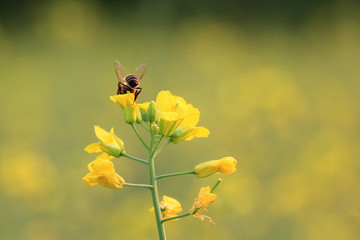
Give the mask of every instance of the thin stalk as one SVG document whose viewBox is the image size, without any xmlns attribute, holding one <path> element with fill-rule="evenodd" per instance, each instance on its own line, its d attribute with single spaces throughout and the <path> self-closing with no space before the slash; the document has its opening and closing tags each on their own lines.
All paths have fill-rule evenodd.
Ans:
<svg viewBox="0 0 360 240">
<path fill-rule="evenodd" d="M 132 156 L 125 153 L 121 153 L 121 156 L 124 156 L 128 158 L 142 163 L 147 165 L 149 164 L 148 161 L 147 161 L 143 159 Z"/>
<path fill-rule="evenodd" d="M 153 186 L 146 184 L 142 184 L 128 183 L 124 183 L 123 186 L 132 187 L 148 188 L 152 189 L 153 187 Z"/>
<path fill-rule="evenodd" d="M 162 141 L 164 137 L 162 134 L 154 148 L 153 153 L 156 151 L 161 141 Z"/>
<path fill-rule="evenodd" d="M 154 154 L 152 150 L 152 149 L 154 145 L 154 133 L 152 129 L 150 127 L 150 132 L 151 138 L 149 150 L 149 169 L 150 183 L 152 186 L 151 191 L 154 209 L 156 220 L 159 238 L 159 240 L 166 240 L 166 237 L 164 225 L 162 222 L 161 212 L 160 207 L 159 200 L 158 191 L 155 172 L 154 161 Z"/>
<path fill-rule="evenodd" d="M 222 181 L 222 180 L 220 177 L 218 180 L 212 188 L 210 192 L 212 193 Z"/>
<path fill-rule="evenodd" d="M 156 157 L 168 144 L 172 142 L 172 141 L 170 138 L 166 143 L 161 146 L 154 154 L 154 157 Z"/>
<path fill-rule="evenodd" d="M 163 178 L 177 176 L 191 174 L 195 174 L 195 171 L 191 170 L 193 171 L 188 171 L 173 173 L 165 174 L 157 176 L 156 177 L 157 180 Z"/>
<path fill-rule="evenodd" d="M 188 212 L 188 213 L 183 214 L 176 216 L 168 218 L 163 219 L 162 222 L 163 223 L 167 221 L 168 221 L 181 218 L 191 215 L 192 214 Z"/>
<path fill-rule="evenodd" d="M 137 136 L 143 145 L 148 149 L 149 149 L 149 148 L 145 142 L 143 140 L 136 128 L 132 122 L 131 124 L 130 124 Z"/>
<path fill-rule="evenodd" d="M 149 127 L 147 127 L 141 120 L 140 124 L 148 131 L 150 131 Z"/>
</svg>

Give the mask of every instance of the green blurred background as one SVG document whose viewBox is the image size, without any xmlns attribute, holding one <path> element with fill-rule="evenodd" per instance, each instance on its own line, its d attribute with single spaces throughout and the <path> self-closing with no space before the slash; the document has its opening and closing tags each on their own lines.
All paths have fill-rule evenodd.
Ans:
<svg viewBox="0 0 360 240">
<path fill-rule="evenodd" d="M 143 91 L 138 102 L 153 100 L 161 89 L 183 97 L 201 111 L 200 125 L 211 129 L 210 137 L 169 146 L 157 159 L 157 173 L 191 170 L 196 163 L 231 155 L 239 160 L 236 174 L 223 176 L 224 182 L 217 190 L 218 198 L 207 214 L 216 222 L 215 227 L 192 217 L 166 224 L 168 239 L 218 239 L 227 240 L 240 239 L 263 240 L 277 239 L 306 240 L 354 240 L 360 237 L 360 164 L 359 160 L 360 126 L 359 92 L 360 82 L 360 6 L 354 1 L 252 1 L 248 0 L 200 1 L 32 1 L 1 1 L 0 13 L 0 239 L 52 240 L 65 239 L 157 239 L 154 216 L 148 213 L 152 198 L 147 190 L 127 188 L 117 191 L 99 187 L 89 188 L 80 179 L 88 172 L 87 165 L 95 156 L 82 151 L 86 145 L 96 141 L 92 125 L 99 125 L 108 130 L 112 127 L 123 140 L 129 154 L 146 157 L 130 127 L 125 124 L 120 108 L 109 100 L 109 96 L 115 94 L 117 80 L 113 70 L 113 61 L 118 58 L 129 72 L 142 62 L 148 63 L 148 70 L 142 82 Z M 198 180 L 190 175 L 160 181 L 160 195 L 166 194 L 181 201 L 184 210 L 190 209 L 200 187 L 214 184 L 219 176 Z M 147 183 L 147 170 L 140 164 L 126 158 L 115 162 L 117 172 L 129 182 Z"/>
</svg>

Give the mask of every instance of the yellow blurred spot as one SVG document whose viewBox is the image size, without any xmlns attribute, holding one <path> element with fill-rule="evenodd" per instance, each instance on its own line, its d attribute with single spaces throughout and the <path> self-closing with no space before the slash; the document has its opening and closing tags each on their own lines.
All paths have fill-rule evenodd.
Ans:
<svg viewBox="0 0 360 240">
<path fill-rule="evenodd" d="M 3 192 L 7 195 L 16 197 L 20 196 L 25 197 L 39 196 L 49 191 L 52 187 L 52 182 L 54 182 L 54 169 L 50 162 L 44 157 L 30 151 L 16 152 L 16 148 L 12 153 L 7 152 L 6 156 L 1 158 L 0 165 L 0 185 Z"/>
</svg>

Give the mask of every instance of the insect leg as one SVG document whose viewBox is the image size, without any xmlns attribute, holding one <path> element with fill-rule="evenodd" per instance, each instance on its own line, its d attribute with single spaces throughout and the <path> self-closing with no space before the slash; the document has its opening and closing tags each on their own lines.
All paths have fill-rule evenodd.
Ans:
<svg viewBox="0 0 360 240">
<path fill-rule="evenodd" d="M 135 97 L 134 100 L 135 102 L 137 98 L 140 93 L 141 93 L 142 89 L 142 88 L 139 87 L 135 89 L 135 94 L 134 92 Z"/>
</svg>

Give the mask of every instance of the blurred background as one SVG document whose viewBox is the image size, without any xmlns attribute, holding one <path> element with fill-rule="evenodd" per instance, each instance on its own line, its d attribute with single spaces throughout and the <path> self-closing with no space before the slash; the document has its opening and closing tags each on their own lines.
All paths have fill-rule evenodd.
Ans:
<svg viewBox="0 0 360 240">
<path fill-rule="evenodd" d="M 124 124 L 122 110 L 108 99 L 117 91 L 117 80 L 113 68 L 114 59 L 120 59 L 129 74 L 138 64 L 146 62 L 149 68 L 141 83 L 143 90 L 138 102 L 153 100 L 160 90 L 169 90 L 174 94 L 183 97 L 201 111 L 200 125 L 212 131 L 209 137 L 170 145 L 157 159 L 157 174 L 190 170 L 199 162 L 233 155 L 238 161 L 236 174 L 222 177 L 224 181 L 217 189 L 218 198 L 207 214 L 217 223 L 214 227 L 205 221 L 190 217 L 166 224 L 168 239 L 214 239 L 231 240 L 238 239 L 261 240 L 280 239 L 303 240 L 354 240 L 360 237 L 360 148 L 359 69 L 360 55 L 360 5 L 354 1 L 299 1 L 232 0 L 214 1 L 151 1 L 147 0 L 127 1 L 106 0 L 102 1 L 19 0 L 1 2 L 0 9 L 0 239 L 8 240 L 109 239 L 157 239 L 155 220 L 148 210 L 151 206 L 151 196 L 147 190 L 130 188 L 112 190 L 97 186 L 90 188 L 80 179 L 88 173 L 87 164 L 96 157 L 83 151 L 85 145 L 98 141 L 92 129 L 95 124 L 109 130 L 112 126 L 125 143 L 127 153 L 145 158 L 146 154 L 128 125 Z M 190 209 L 200 187 L 214 184 L 219 175 L 203 179 L 185 176 L 163 180 L 159 183 L 160 195 L 168 195 L 181 201 L 184 211 Z M 116 171 L 129 182 L 148 183 L 148 174 L 145 166 L 124 158 L 115 161 Z"/>
</svg>

